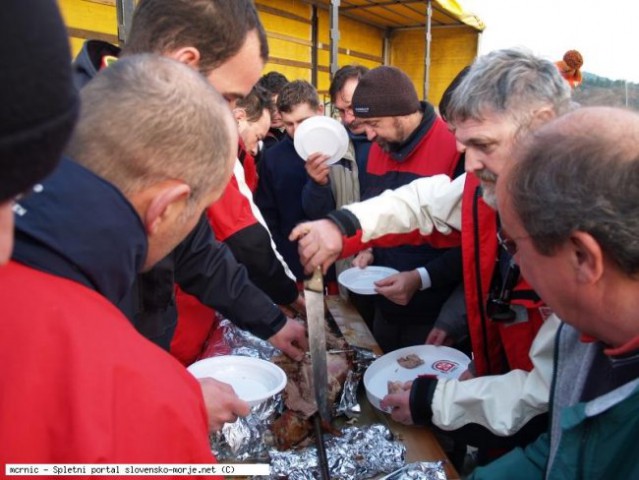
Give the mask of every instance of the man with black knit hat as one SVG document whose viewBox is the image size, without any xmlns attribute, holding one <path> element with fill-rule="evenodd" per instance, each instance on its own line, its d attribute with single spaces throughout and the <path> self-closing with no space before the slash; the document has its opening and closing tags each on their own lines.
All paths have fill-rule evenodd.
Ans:
<svg viewBox="0 0 639 480">
<path fill-rule="evenodd" d="M 7 464 L 128 462 L 149 463 L 212 463 L 205 410 L 199 385 L 176 361 L 141 337 L 105 297 L 100 287 L 115 277 L 126 287 L 136 264 L 155 261 L 166 247 L 198 217 L 169 215 L 148 229 L 150 216 L 139 214 L 173 189 L 174 212 L 189 204 L 198 210 L 193 189 L 177 180 L 168 190 L 157 180 L 160 168 L 154 165 L 144 185 L 126 199 L 114 185 L 94 174 L 89 166 L 60 159 L 78 114 L 79 98 L 72 83 L 68 37 L 54 0 L 12 0 L 5 2 L 0 22 L 0 55 L 5 63 L 0 76 L 3 109 L 0 115 L 0 264 L 6 263 L 13 244 L 13 210 L 18 218 L 37 217 L 41 235 L 38 241 L 16 227 L 16 250 L 26 247 L 42 252 L 37 262 L 19 262 L 15 259 L 0 267 L 0 384 L 3 390 L 0 402 L 0 471 L 5 472 Z M 195 74 L 176 63 L 167 60 L 159 75 L 141 75 L 146 89 L 160 84 L 177 86 L 182 103 L 165 105 L 172 115 L 193 115 L 198 108 L 209 120 L 201 137 L 199 162 L 209 166 L 207 174 L 232 161 L 233 123 L 221 97 Z M 68 149 L 88 132 L 108 143 L 110 130 L 95 116 L 92 125 L 77 129 Z M 212 162 L 206 139 L 221 136 L 210 124 L 223 126 L 226 147 Z M 157 59 L 147 58 L 150 69 L 129 60 L 116 69 L 131 73 L 158 71 Z M 101 93 L 97 83 L 92 95 L 83 97 L 83 104 L 98 101 L 108 110 L 117 103 Z M 127 174 L 123 168 L 106 168 L 115 177 L 136 181 L 143 169 Z M 92 228 L 109 216 L 131 228 Z M 115 82 L 127 91 L 141 82 L 132 74 L 125 86 L 113 71 L 110 86 Z M 141 142 L 136 119 L 123 126 Z M 78 230 L 66 228 L 77 214 L 84 217 Z M 151 131 L 159 124 L 147 121 L 141 131 Z M 215 180 L 207 180 L 200 190 L 202 197 Z M 77 266 L 94 264 L 93 276 Z M 169 143 L 180 135 L 176 128 L 169 128 L 170 136 Z M 118 162 L 126 161 L 116 153 L 102 149 Z M 129 279 L 118 267 L 128 263 Z M 187 158 L 182 166 L 195 166 L 194 158 Z M 39 211 L 32 210 L 33 202 L 42 202 Z M 125 99 L 118 104 L 131 112 Z M 198 150 L 192 141 L 188 151 Z"/>
<path fill-rule="evenodd" d="M 13 0 L 3 4 L 3 14 L 0 18 L 0 57 L 4 63 L 0 75 L 0 172 L 0 264 L 4 264 L 10 256 L 13 240 L 13 222 L 12 201 L 17 195 L 22 194 L 52 171 L 59 160 L 60 154 L 72 130 L 79 104 L 77 95 L 72 87 L 68 43 L 56 6 L 52 1 L 39 2 L 35 0 L 23 1 Z"/>
<path fill-rule="evenodd" d="M 374 197 L 386 190 L 400 187 L 417 178 L 443 174 L 453 177 L 463 172 L 453 135 L 428 102 L 420 102 L 411 79 L 397 67 L 381 66 L 370 71 L 361 78 L 352 98 L 354 115 L 363 127 L 368 139 L 373 142 L 367 163 L 367 185 L 362 194 L 362 199 Z M 384 297 L 376 299 L 373 332 L 384 352 L 416 344 L 423 344 L 443 304 L 459 281 L 459 275 L 454 273 L 462 270 L 458 255 L 453 255 L 454 250 L 446 250 L 423 245 L 380 248 L 362 252 L 356 260 L 361 266 L 372 263 L 397 269 L 400 273 L 376 282 L 376 291 Z M 450 261 L 458 265 L 449 265 Z"/>
</svg>

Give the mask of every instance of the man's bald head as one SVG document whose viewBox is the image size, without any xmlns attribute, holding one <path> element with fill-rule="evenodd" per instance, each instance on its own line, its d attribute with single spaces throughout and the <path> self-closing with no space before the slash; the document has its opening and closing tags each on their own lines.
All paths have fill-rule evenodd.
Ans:
<svg viewBox="0 0 639 480">
<path fill-rule="evenodd" d="M 543 254 L 551 254 L 576 231 L 588 232 L 600 244 L 603 250 L 627 275 L 639 274 L 639 114 L 625 110 L 605 107 L 583 108 L 567 114 L 547 124 L 531 135 L 525 147 L 519 153 L 517 161 L 501 180 L 498 190 L 500 201 L 509 200 L 523 227 L 532 239 L 536 249 Z"/>
</svg>

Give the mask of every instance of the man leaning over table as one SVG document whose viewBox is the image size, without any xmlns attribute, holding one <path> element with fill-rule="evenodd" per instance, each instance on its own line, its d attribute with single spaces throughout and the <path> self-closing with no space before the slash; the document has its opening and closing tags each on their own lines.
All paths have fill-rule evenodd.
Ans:
<svg viewBox="0 0 639 480">
<path fill-rule="evenodd" d="M 155 343 L 168 350 L 175 331 L 177 320 L 175 284 L 205 305 L 214 308 L 242 328 L 270 342 L 293 358 L 301 359 L 306 346 L 305 329 L 298 322 L 286 317 L 273 303 L 292 306 L 296 310 L 304 304 L 293 282 L 271 246 L 271 239 L 267 229 L 257 220 L 242 230 L 242 235 L 236 235 L 225 243 L 215 242 L 207 217 L 203 215 L 191 233 L 165 258 L 149 271 L 139 276 L 130 292 L 119 306 L 140 332 Z M 179 61 L 200 72 L 233 107 L 236 100 L 248 94 L 257 80 L 268 57 L 268 45 L 266 35 L 254 4 L 251 0 L 141 0 L 136 7 L 128 39 L 121 56 L 143 53 L 156 53 Z M 74 80 L 79 88 L 87 84 L 99 70 L 111 63 L 120 53 L 119 48 L 102 41 L 88 40 L 74 63 Z M 234 255 L 244 264 L 261 272 L 261 276 L 253 275 L 252 279 L 268 279 L 259 282 L 259 289 L 249 280 L 246 269 L 238 263 Z M 239 202 L 253 202 L 236 188 L 230 188 L 223 194 L 232 193 Z M 255 205 L 247 205 L 251 211 Z"/>
<path fill-rule="evenodd" d="M 378 197 L 331 213 L 329 219 L 300 225 L 290 237 L 300 239 L 300 254 L 307 269 L 328 264 L 340 255 L 346 255 L 380 240 L 402 242 L 444 241 L 451 232 L 461 229 L 467 313 L 477 378 L 465 381 L 418 379 L 402 394 L 387 396 L 384 405 L 393 407 L 393 418 L 406 423 L 431 423 L 445 430 L 456 432 L 469 443 L 485 447 L 506 448 L 532 440 L 545 428 L 555 331 L 559 323 L 555 315 L 543 321 L 546 310 L 523 278 L 519 277 L 513 298 L 503 298 L 490 292 L 500 293 L 506 273 L 516 273 L 516 267 L 497 243 L 498 217 L 494 209 L 494 182 L 510 160 L 522 136 L 572 108 L 569 89 L 552 63 L 521 50 L 499 50 L 478 58 L 454 92 L 447 110 L 447 119 L 454 130 L 460 148 L 465 152 L 467 174 L 452 181 L 443 176 L 417 180 L 402 188 L 384 193 Z"/>
<path fill-rule="evenodd" d="M 639 429 L 639 242 L 639 117 L 635 112 L 600 107 L 582 109 L 562 117 L 539 130 L 514 165 L 498 180 L 497 195 L 504 239 L 523 273 L 547 303 L 565 322 L 558 331 L 551 400 L 550 430 L 525 449 L 517 449 L 491 464 L 474 472 L 472 479 L 624 479 L 639 478 L 637 433 Z"/>
</svg>

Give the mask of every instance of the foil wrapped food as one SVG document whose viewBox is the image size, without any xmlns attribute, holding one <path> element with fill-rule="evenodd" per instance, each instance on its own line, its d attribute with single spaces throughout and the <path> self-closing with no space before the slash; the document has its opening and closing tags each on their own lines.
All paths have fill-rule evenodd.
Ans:
<svg viewBox="0 0 639 480">
<path fill-rule="evenodd" d="M 281 451 L 275 448 L 276 444 L 271 426 L 284 410 L 282 395 L 278 395 L 252 408 L 251 413 L 231 424 L 225 424 L 221 431 L 211 436 L 212 449 L 219 462 L 251 462 L 271 464 L 271 476 L 264 479 L 319 479 L 317 451 L 310 440 L 307 447 Z M 348 426 L 343 429 L 340 436 L 324 434 L 331 479 L 364 479 L 395 471 L 405 466 L 405 445 L 394 439 L 387 426 L 376 424 L 364 427 Z M 238 328 L 226 319 L 220 323 L 223 333 L 219 341 L 224 343 L 211 349 L 230 354 L 249 356 L 269 360 L 282 353 L 268 343 Z M 357 400 L 357 389 L 365 368 L 377 357 L 371 350 L 350 347 L 354 358 L 352 371 L 348 373 L 341 396 L 332 407 L 334 416 L 344 415 L 349 418 L 355 418 L 360 410 Z M 446 478 L 440 477 L 405 477 L 410 478 Z"/>
<path fill-rule="evenodd" d="M 340 437 L 325 435 L 325 441 L 330 479 L 365 479 L 372 478 L 377 475 L 398 469 L 405 464 L 405 447 L 401 442 L 394 440 L 392 434 L 386 426 L 379 424 L 364 427 L 346 427 Z M 315 446 L 302 449 L 282 452 L 276 450 L 270 451 L 271 461 L 271 476 L 260 478 L 272 480 L 285 478 L 289 479 L 310 480 L 320 478 L 317 452 Z"/>
</svg>

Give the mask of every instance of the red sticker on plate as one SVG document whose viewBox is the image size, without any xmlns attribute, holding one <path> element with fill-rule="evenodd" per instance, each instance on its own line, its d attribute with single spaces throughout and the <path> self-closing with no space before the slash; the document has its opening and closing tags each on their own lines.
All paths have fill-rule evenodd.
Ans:
<svg viewBox="0 0 639 480">
<path fill-rule="evenodd" d="M 455 370 L 459 365 L 458 363 L 452 361 L 446 360 L 440 360 L 432 363 L 432 368 L 443 373 L 449 373 Z"/>
</svg>

